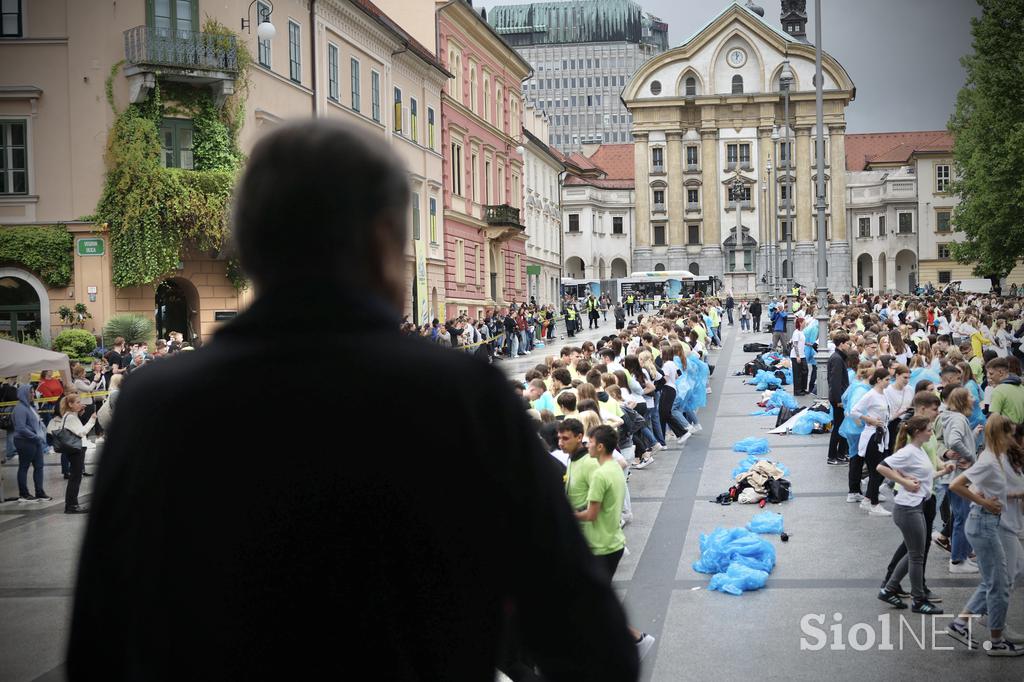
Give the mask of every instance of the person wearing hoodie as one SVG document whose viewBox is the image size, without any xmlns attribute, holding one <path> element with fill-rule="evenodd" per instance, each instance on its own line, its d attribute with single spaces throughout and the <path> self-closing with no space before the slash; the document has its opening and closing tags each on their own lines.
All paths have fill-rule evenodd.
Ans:
<svg viewBox="0 0 1024 682">
<path fill-rule="evenodd" d="M 1024 387 L 1022 387 L 1020 377 L 1010 373 L 1007 358 L 997 358 L 986 363 L 986 371 L 989 385 L 994 387 L 991 393 L 990 408 L 990 414 L 1000 414 L 1006 417 L 1016 424 L 1024 424 Z"/>
<path fill-rule="evenodd" d="M 958 385 L 943 388 L 944 405 L 939 415 L 937 426 L 941 431 L 945 447 L 944 460 L 958 462 L 957 471 L 963 471 L 975 463 L 977 450 L 976 437 L 969 424 L 969 418 L 973 405 L 973 398 L 968 390 Z M 964 527 L 970 508 L 969 501 L 949 490 L 950 509 L 953 520 L 953 526 L 949 572 L 954 573 L 978 573 L 978 566 L 967 558 L 971 548 L 965 533 Z"/>
<path fill-rule="evenodd" d="M 18 387 L 17 392 L 18 405 L 14 406 L 12 419 L 14 431 L 14 443 L 19 456 L 19 463 L 17 477 L 19 492 L 18 503 L 26 503 L 52 500 L 43 490 L 43 471 L 44 461 L 43 454 L 47 444 L 42 420 L 32 403 L 32 387 L 28 383 Z M 32 465 L 35 496 L 29 493 L 27 482 L 28 468 Z"/>
</svg>

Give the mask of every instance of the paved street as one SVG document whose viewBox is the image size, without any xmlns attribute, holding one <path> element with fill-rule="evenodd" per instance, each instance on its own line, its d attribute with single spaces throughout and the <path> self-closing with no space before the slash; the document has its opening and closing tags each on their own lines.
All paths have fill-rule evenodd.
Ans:
<svg viewBox="0 0 1024 682">
<path fill-rule="evenodd" d="M 867 681 L 892 679 L 895 673 L 908 678 L 1021 679 L 1020 663 L 957 650 L 923 652 L 907 628 L 912 625 L 920 639 L 921 617 L 904 612 L 903 648 L 900 652 L 900 619 L 873 597 L 890 555 L 900 540 L 890 518 L 871 517 L 844 501 L 846 469 L 824 465 L 824 436 L 768 436 L 775 457 L 790 468 L 795 500 L 770 508 L 783 513 L 790 542 L 772 538 L 779 557 L 766 589 L 736 597 L 706 590 L 709 577 L 695 573 L 690 566 L 699 556 L 699 535 L 720 526 L 743 526 L 759 509 L 753 506 L 709 504 L 709 500 L 729 487 L 730 471 L 743 456 L 730 450 L 734 442 L 748 436 L 764 436 L 774 418 L 750 418 L 758 393 L 734 374 L 747 359 L 741 344 L 755 337 L 727 327 L 724 350 L 714 358 L 713 395 L 701 415 L 705 430 L 691 438 L 682 452 L 673 447 L 657 456 L 655 464 L 630 476 L 635 521 L 626 530 L 630 553 L 622 561 L 614 582 L 634 625 L 656 636 L 658 642 L 644 663 L 643 679 L 662 681 L 725 679 L 778 674 L 792 680 L 819 680 L 830 675 Z M 0 506 L 0 637 L 6 646 L 0 681 L 60 680 L 76 557 L 86 518 L 62 514 L 64 485 L 56 458 L 48 460 L 47 491 L 56 498 L 50 505 L 25 507 L 11 501 Z M 844 643 L 850 626 L 865 622 L 880 641 L 884 631 L 877 617 L 892 613 L 889 638 L 896 650 L 832 651 L 801 651 L 801 618 L 806 614 L 823 614 L 824 620 L 811 625 L 825 630 L 834 623 L 833 613 L 842 613 Z M 935 549 L 929 562 L 929 585 L 943 596 L 948 611 L 964 603 L 976 579 L 947 574 L 945 553 Z M 611 322 L 513 361 L 503 361 L 498 365 L 515 377 L 566 343 L 598 338 L 614 329 Z M 16 496 L 15 469 L 11 462 L 3 467 L 5 498 Z M 1010 627 L 1024 631 L 1024 613 L 1015 599 L 1010 610 Z M 941 633 L 934 638 L 937 648 L 952 645 Z M 926 622 L 924 647 L 931 648 L 931 625 Z M 83 500 L 87 501 L 92 480 L 85 479 Z"/>
<path fill-rule="evenodd" d="M 767 435 L 775 417 L 751 417 L 759 394 L 735 374 L 752 355 L 742 352 L 742 343 L 771 338 L 726 327 L 724 350 L 714 355 L 713 395 L 700 415 L 705 430 L 691 438 L 681 452 L 671 444 L 648 469 L 633 472 L 629 480 L 635 520 L 625 528 L 630 553 L 620 564 L 614 583 L 627 608 L 631 624 L 656 636 L 658 642 L 643 664 L 643 680 L 663 682 L 776 676 L 791 680 L 856 679 L 860 682 L 895 679 L 1022 679 L 1021 663 L 968 652 L 941 633 L 950 618 L 925 619 L 908 611 L 894 612 L 874 598 L 888 561 L 902 539 L 890 517 L 872 517 L 845 501 L 847 468 L 825 465 L 826 436 Z M 761 509 L 754 505 L 722 506 L 708 502 L 729 487 L 731 471 L 745 455 L 731 451 L 733 443 L 748 436 L 768 437 L 773 457 L 790 468 L 795 499 L 765 508 L 783 514 L 789 543 L 767 535 L 777 549 L 777 563 L 765 589 L 736 596 L 706 590 L 710 577 L 694 572 L 690 566 L 699 558 L 699 536 L 718 527 L 742 527 Z M 943 597 L 947 613 L 963 605 L 977 581 L 973 576 L 955 577 L 947 573 L 948 554 L 934 547 L 927 568 L 928 585 Z M 804 636 L 800 624 L 805 614 L 823 614 L 823 620 L 809 623 L 827 632 L 840 612 L 846 650 L 832 651 L 831 631 L 824 649 L 800 651 L 802 635 L 810 646 L 819 643 L 813 629 Z M 884 637 L 879 615 L 889 616 L 891 651 L 879 650 L 878 643 L 860 652 L 849 647 L 848 630 L 859 622 L 871 627 L 878 642 Z M 1024 613 L 1018 599 L 1010 601 L 1009 628 L 1024 631 Z M 957 646 L 949 651 L 932 649 L 932 629 L 936 648 Z M 909 628 L 925 643 L 923 651 Z M 860 631 L 857 642 L 865 643 L 867 635 Z M 609 333 L 607 324 L 595 337 Z"/>
</svg>

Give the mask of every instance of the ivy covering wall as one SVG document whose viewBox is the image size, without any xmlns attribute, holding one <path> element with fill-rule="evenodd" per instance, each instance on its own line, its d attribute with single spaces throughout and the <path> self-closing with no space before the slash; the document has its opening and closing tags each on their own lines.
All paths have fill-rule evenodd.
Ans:
<svg viewBox="0 0 1024 682">
<path fill-rule="evenodd" d="M 109 135 L 106 153 L 107 176 L 95 216 L 96 222 L 106 222 L 110 231 L 114 286 L 121 288 L 155 283 L 175 270 L 189 245 L 201 251 L 220 250 L 227 236 L 229 202 L 243 159 L 238 143 L 238 134 L 244 118 L 244 103 L 248 88 L 247 72 L 252 59 L 242 42 L 238 41 L 238 72 L 235 93 L 219 108 L 207 87 L 174 82 L 158 82 L 147 100 L 118 111 L 113 99 L 112 83 L 122 64 L 114 65 L 107 83 L 107 98 L 117 115 Z M 191 119 L 193 128 L 193 171 L 161 166 L 160 125 L 165 117 Z M 213 20 L 206 21 L 202 32 L 229 36 L 234 34 Z M 236 288 L 244 288 L 246 283 L 236 264 L 229 263 L 228 272 Z"/>
<path fill-rule="evenodd" d="M 65 287 L 71 283 L 73 270 L 73 238 L 64 225 L 49 225 L 45 226 L 22 226 L 0 227 L 0 263 L 4 264 L 9 263 L 25 267 L 37 274 L 48 287 Z"/>
</svg>

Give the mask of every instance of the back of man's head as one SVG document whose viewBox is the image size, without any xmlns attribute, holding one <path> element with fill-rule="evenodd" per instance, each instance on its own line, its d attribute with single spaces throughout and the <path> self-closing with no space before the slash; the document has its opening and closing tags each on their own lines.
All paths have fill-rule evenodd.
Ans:
<svg viewBox="0 0 1024 682">
<path fill-rule="evenodd" d="M 404 291 L 402 259 L 409 194 L 407 171 L 386 144 L 350 125 L 335 121 L 319 120 L 288 124 L 268 134 L 255 145 L 234 200 L 233 235 L 244 270 L 259 288 L 300 281 L 372 288 L 400 305 Z"/>
</svg>

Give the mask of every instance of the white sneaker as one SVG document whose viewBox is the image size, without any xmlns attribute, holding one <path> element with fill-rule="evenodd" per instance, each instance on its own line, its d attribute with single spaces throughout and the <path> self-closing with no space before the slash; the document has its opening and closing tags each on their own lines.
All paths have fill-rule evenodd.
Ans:
<svg viewBox="0 0 1024 682">
<path fill-rule="evenodd" d="M 697 424 L 692 425 L 692 427 L 696 433 L 699 433 L 703 431 L 703 428 L 701 424 L 697 423 Z"/>
<path fill-rule="evenodd" d="M 871 502 L 868 498 L 862 497 L 860 501 L 860 508 L 868 512 L 871 508 Z"/>
<path fill-rule="evenodd" d="M 679 440 L 679 445 L 685 444 L 693 434 L 692 425 L 691 428 L 685 432 Z"/>
<path fill-rule="evenodd" d="M 892 516 L 892 512 L 889 511 L 880 504 L 871 507 L 868 512 L 869 515 L 876 516 Z"/>
<path fill-rule="evenodd" d="M 849 493 L 846 498 L 846 503 L 858 503 L 865 499 L 861 494 L 857 493 Z"/>
<path fill-rule="evenodd" d="M 655 638 L 643 632 L 640 640 L 636 642 L 639 658 L 641 662 L 653 646 L 655 642 Z"/>
<path fill-rule="evenodd" d="M 620 518 L 620 528 L 631 523 L 633 517 L 632 513 L 627 513 L 623 512 Z"/>
<path fill-rule="evenodd" d="M 950 560 L 948 571 L 954 574 L 975 574 L 979 572 L 978 566 L 968 561 L 964 561 L 959 564 L 955 564 Z"/>
<path fill-rule="evenodd" d="M 652 455 L 657 452 L 658 452 L 662 451 L 666 449 L 666 446 L 664 446 L 659 443 L 655 443 L 652 447 L 650 451 Z"/>
<path fill-rule="evenodd" d="M 634 464 L 632 468 L 639 469 L 643 469 L 650 465 L 654 460 L 650 457 L 646 457 L 648 458 L 643 459 L 639 462 Z"/>
</svg>

